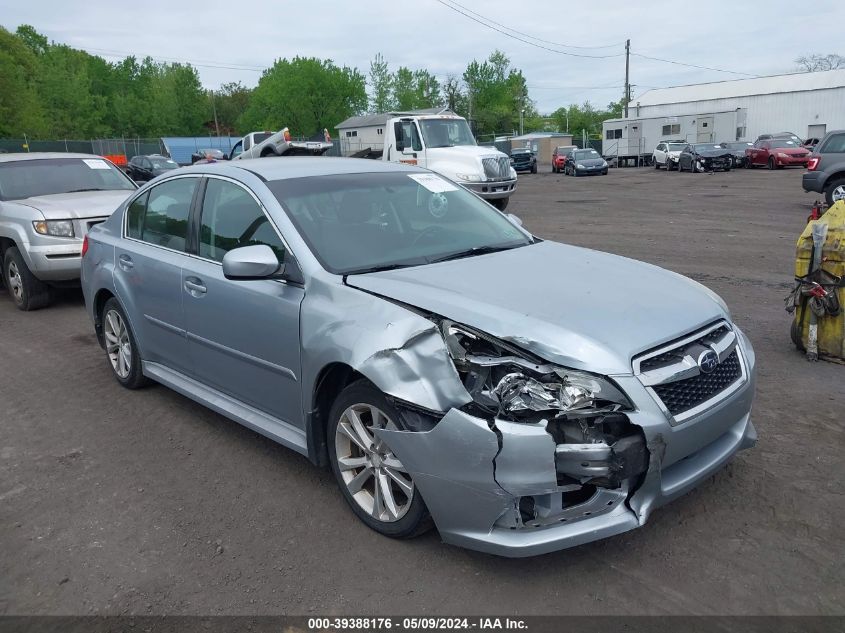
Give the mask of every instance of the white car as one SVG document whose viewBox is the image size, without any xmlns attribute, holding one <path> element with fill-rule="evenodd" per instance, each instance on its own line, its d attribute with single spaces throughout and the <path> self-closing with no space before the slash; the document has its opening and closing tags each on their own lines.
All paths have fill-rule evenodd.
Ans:
<svg viewBox="0 0 845 633">
<path fill-rule="evenodd" d="M 683 141 L 660 141 L 653 152 L 652 159 L 654 165 L 656 169 L 664 167 L 668 170 L 677 169 L 680 154 L 683 150 L 687 143 Z"/>
</svg>

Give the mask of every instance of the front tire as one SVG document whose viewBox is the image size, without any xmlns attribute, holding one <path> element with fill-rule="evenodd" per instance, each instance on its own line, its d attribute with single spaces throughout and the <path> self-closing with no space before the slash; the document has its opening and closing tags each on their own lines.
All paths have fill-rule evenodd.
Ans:
<svg viewBox="0 0 845 633">
<path fill-rule="evenodd" d="M 507 207 L 509 203 L 509 198 L 501 198 L 495 199 L 490 201 L 492 205 L 501 211 L 504 211 Z"/>
<path fill-rule="evenodd" d="M 769 157 L 767 165 L 769 170 L 772 170 L 776 169 L 776 162 L 774 158 L 773 157 Z"/>
<path fill-rule="evenodd" d="M 52 288 L 34 276 L 29 269 L 17 247 L 9 247 L 6 251 L 3 260 L 4 283 L 11 297 L 17 308 L 23 311 L 31 311 L 46 307 L 52 301 Z"/>
<path fill-rule="evenodd" d="M 101 315 L 101 321 L 103 329 L 103 339 L 108 360 L 114 376 L 121 385 L 129 389 L 139 389 L 150 382 L 142 373 L 142 363 L 135 337 L 124 311 L 117 299 L 111 298 L 105 303 Z"/>
<path fill-rule="evenodd" d="M 400 419 L 400 414 L 381 392 L 368 382 L 361 380 L 346 387 L 334 402 L 330 414 L 327 432 L 330 465 L 342 494 L 357 517 L 375 532 L 394 538 L 412 538 L 430 529 L 433 523 L 425 505 L 409 474 L 387 445 L 374 434 L 372 428 L 398 429 L 396 421 Z"/>
</svg>

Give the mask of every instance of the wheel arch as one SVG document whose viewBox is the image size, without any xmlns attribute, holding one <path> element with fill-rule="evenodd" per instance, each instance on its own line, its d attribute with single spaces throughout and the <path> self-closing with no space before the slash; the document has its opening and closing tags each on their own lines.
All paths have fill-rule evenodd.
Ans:
<svg viewBox="0 0 845 633">
<path fill-rule="evenodd" d="M 321 369 L 314 382 L 309 404 L 309 409 L 306 413 L 306 435 L 308 454 L 309 459 L 315 464 L 322 467 L 328 467 L 327 437 L 326 432 L 328 423 L 329 413 L 334 402 L 345 387 L 366 377 L 344 362 L 331 362 Z"/>
<path fill-rule="evenodd" d="M 105 305 L 109 299 L 114 298 L 120 303 L 120 301 L 110 289 L 102 288 L 95 293 L 92 303 L 92 314 L 96 336 L 101 347 L 105 347 L 103 335 L 102 312 Z"/>
</svg>

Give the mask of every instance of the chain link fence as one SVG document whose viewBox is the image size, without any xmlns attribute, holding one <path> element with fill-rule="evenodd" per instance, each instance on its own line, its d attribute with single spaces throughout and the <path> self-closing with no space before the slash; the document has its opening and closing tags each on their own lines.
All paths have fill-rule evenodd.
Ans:
<svg viewBox="0 0 845 633">
<path fill-rule="evenodd" d="M 138 138 L 130 139 L 123 138 L 111 139 L 73 140 L 68 139 L 56 140 L 29 140 L 25 138 L 17 139 L 0 139 L 0 153 L 37 152 L 67 152 L 93 154 L 103 156 L 124 156 L 127 161 L 136 155 L 156 154 L 165 152 L 163 144 L 159 138 L 145 139 Z"/>
</svg>

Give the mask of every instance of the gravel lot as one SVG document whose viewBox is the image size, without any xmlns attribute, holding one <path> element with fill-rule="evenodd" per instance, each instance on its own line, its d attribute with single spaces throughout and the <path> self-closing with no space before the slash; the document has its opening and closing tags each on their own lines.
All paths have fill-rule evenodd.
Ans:
<svg viewBox="0 0 845 633">
<path fill-rule="evenodd" d="M 845 367 L 829 363 L 808 364 L 791 346 L 782 299 L 791 287 L 795 242 L 814 198 L 800 189 L 801 171 L 735 171 L 710 175 L 677 174 L 643 168 L 613 170 L 607 177 L 569 178 L 549 173 L 523 176 L 510 208 L 537 235 L 649 261 L 695 278 L 721 294 L 756 347 L 759 371 L 755 417 L 760 443 L 692 493 L 655 512 L 647 526 L 621 536 L 534 559 L 506 560 L 442 545 L 435 531 L 411 542 L 390 541 L 365 528 L 347 508 L 329 472 L 314 468 L 306 459 L 160 386 L 130 393 L 117 385 L 95 340 L 78 291 L 67 291 L 52 308 L 29 314 L 18 312 L 4 293 L 0 305 L 0 614 L 406 614 L 410 613 L 611 614 L 845 614 L 843 530 Z M 607 309 L 625 313 L 607 285 Z"/>
</svg>

